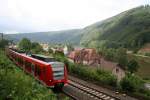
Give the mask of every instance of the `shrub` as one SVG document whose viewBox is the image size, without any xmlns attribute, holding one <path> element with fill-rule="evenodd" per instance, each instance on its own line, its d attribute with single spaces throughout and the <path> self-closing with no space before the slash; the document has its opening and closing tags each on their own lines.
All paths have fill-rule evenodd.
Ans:
<svg viewBox="0 0 150 100">
<path fill-rule="evenodd" d="M 130 74 L 126 75 L 121 81 L 120 84 L 123 91 L 134 92 L 138 91 L 143 85 L 143 81 L 138 77 L 134 76 Z"/>
<path fill-rule="evenodd" d="M 150 53 L 145 53 L 145 56 L 150 56 Z"/>
<path fill-rule="evenodd" d="M 117 78 L 109 72 L 99 69 L 97 69 L 96 72 L 99 78 L 100 76 L 102 78 L 101 81 L 103 80 L 105 84 L 109 84 L 108 85 L 116 87 L 117 83 Z"/>
<path fill-rule="evenodd" d="M 94 81 L 101 84 L 105 85 L 116 86 L 117 82 L 117 78 L 115 76 L 108 72 L 104 71 L 100 69 L 96 69 L 88 68 L 87 66 L 79 64 L 74 64 L 69 62 L 69 67 L 68 65 L 69 72 L 77 75 L 83 79 L 91 81 Z"/>
</svg>

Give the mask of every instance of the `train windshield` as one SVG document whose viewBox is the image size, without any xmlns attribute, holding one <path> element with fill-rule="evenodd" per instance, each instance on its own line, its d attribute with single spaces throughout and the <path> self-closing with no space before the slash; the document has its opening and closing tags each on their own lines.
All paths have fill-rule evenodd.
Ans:
<svg viewBox="0 0 150 100">
<path fill-rule="evenodd" d="M 55 62 L 51 63 L 52 67 L 51 65 L 53 71 L 53 75 L 55 80 L 63 79 L 64 77 L 64 64 L 61 62 Z"/>
</svg>

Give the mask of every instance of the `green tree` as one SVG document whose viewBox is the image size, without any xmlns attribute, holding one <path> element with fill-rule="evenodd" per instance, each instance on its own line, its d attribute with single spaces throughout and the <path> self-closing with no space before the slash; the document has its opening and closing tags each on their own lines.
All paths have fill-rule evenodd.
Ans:
<svg viewBox="0 0 150 100">
<path fill-rule="evenodd" d="M 37 42 L 33 42 L 32 44 L 31 42 L 31 51 L 34 53 L 38 53 L 43 51 L 43 50 L 42 46 L 38 43 Z"/>
<path fill-rule="evenodd" d="M 31 43 L 29 39 L 25 38 L 23 38 L 19 43 L 19 48 L 22 50 L 26 51 L 30 51 L 31 49 Z"/>
<path fill-rule="evenodd" d="M 5 48 L 5 46 L 7 46 L 9 42 L 8 40 L 2 39 L 4 40 L 0 40 L 0 48 Z"/>
<path fill-rule="evenodd" d="M 115 61 L 115 56 L 116 50 L 112 48 L 108 49 L 107 48 L 104 52 L 106 53 L 104 55 L 106 60 L 113 61 Z"/>
<path fill-rule="evenodd" d="M 136 72 L 138 70 L 139 66 L 137 61 L 133 59 L 129 61 L 127 65 L 128 69 L 128 71 L 130 71 L 132 73 Z"/>
<path fill-rule="evenodd" d="M 70 43 L 69 43 L 66 45 L 69 51 L 73 51 L 74 49 L 73 45 Z"/>
<path fill-rule="evenodd" d="M 40 44 L 36 42 L 32 42 L 34 43 L 31 43 L 31 47 L 34 48 L 35 48 L 40 45 Z"/>
<path fill-rule="evenodd" d="M 126 69 L 127 61 L 127 56 L 126 49 L 124 48 L 119 48 L 117 51 L 116 58 L 120 67 L 124 69 Z"/>
<path fill-rule="evenodd" d="M 51 54 L 53 54 L 53 50 L 50 48 L 49 47 L 48 52 Z"/>
</svg>

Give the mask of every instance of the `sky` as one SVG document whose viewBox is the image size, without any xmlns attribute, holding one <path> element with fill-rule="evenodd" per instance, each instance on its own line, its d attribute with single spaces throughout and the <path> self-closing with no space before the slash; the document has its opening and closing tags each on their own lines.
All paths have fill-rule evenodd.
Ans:
<svg viewBox="0 0 150 100">
<path fill-rule="evenodd" d="M 33 32 L 44 31 L 54 31 L 61 30 L 74 29 L 83 28 L 89 25 L 94 23 L 108 18 L 129 9 L 134 8 L 141 5 L 150 4 L 150 0 L 0 0 L 0 32 L 9 33 Z"/>
</svg>

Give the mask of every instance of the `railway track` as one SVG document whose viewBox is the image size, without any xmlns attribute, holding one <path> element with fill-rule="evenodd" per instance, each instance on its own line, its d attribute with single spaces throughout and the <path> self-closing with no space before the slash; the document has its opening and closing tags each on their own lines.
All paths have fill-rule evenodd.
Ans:
<svg viewBox="0 0 150 100">
<path fill-rule="evenodd" d="M 71 95 L 72 98 L 78 100 L 79 98 L 83 100 L 92 100 L 90 99 L 95 100 L 122 100 L 116 97 L 114 97 L 108 94 L 104 93 L 101 91 L 99 91 L 90 87 L 86 86 L 85 85 L 75 81 L 71 80 L 69 80 L 69 86 L 73 89 L 68 91 L 71 91 L 65 94 L 70 95 Z M 76 88 L 76 91 L 72 92 L 74 88 L 75 90 Z"/>
</svg>

